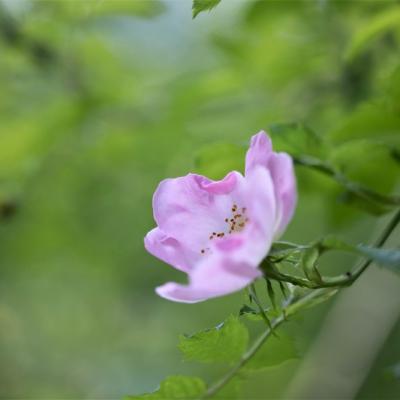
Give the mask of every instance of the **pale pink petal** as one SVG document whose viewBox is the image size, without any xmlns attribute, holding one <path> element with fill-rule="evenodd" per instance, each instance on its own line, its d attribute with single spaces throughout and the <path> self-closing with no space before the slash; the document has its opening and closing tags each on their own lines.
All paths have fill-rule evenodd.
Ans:
<svg viewBox="0 0 400 400">
<path fill-rule="evenodd" d="M 204 261 L 204 265 L 200 265 L 191 273 L 189 285 L 183 285 L 172 282 L 167 283 L 157 288 L 156 291 L 160 296 L 173 301 L 188 303 L 193 303 L 203 301 L 210 298 L 222 296 L 239 290 L 247 286 L 255 279 L 261 275 L 260 271 L 245 263 L 233 262 L 229 259 L 225 259 L 218 256 L 213 256 Z"/>
<path fill-rule="evenodd" d="M 257 226 L 262 233 L 264 241 L 268 247 L 268 250 L 272 241 L 274 233 L 274 224 L 276 220 L 276 212 L 277 208 L 274 184 L 270 172 L 262 166 L 256 166 L 246 175 L 246 194 L 249 201 L 249 211 L 252 224 Z"/>
<path fill-rule="evenodd" d="M 273 183 L 276 202 L 276 220 L 274 224 L 274 238 L 277 239 L 281 236 L 293 215 L 297 200 L 296 182 L 292 159 L 287 153 L 279 153 L 273 152 L 271 140 L 265 132 L 262 131 L 252 137 L 250 147 L 246 155 L 246 178 L 257 166 L 261 166 L 269 170 Z"/>
<path fill-rule="evenodd" d="M 214 181 L 207 178 L 203 176 L 192 174 L 193 178 L 198 184 L 200 188 L 206 191 L 211 194 L 220 194 L 218 195 L 228 194 L 232 192 L 237 184 L 238 176 L 236 172 L 231 172 L 225 176 L 222 180 L 218 181 Z"/>
<path fill-rule="evenodd" d="M 187 272 L 193 267 L 200 257 L 200 255 L 185 248 L 175 239 L 167 235 L 158 228 L 154 228 L 145 236 L 144 242 L 146 250 L 151 254 L 165 262 L 182 271 Z"/>
<path fill-rule="evenodd" d="M 272 143 L 270 137 L 263 131 L 261 131 L 257 134 L 252 136 L 251 140 L 250 147 L 246 154 L 245 168 L 245 172 L 246 176 L 253 168 L 260 165 L 267 168 L 269 158 L 272 153 Z"/>
<path fill-rule="evenodd" d="M 277 207 L 277 217 L 274 229 L 275 229 L 275 239 L 277 239 L 284 231 L 292 218 L 297 202 L 297 194 L 296 181 L 292 158 L 287 153 L 274 153 L 270 156 L 269 163 L 269 170 L 271 174 L 275 190 L 275 194 Z"/>
</svg>

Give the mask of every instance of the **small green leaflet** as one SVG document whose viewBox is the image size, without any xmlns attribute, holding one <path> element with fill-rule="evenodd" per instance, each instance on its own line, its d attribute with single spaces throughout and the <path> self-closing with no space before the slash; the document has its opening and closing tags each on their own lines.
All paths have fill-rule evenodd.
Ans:
<svg viewBox="0 0 400 400">
<path fill-rule="evenodd" d="M 279 331 L 277 336 L 270 336 L 253 358 L 245 365 L 244 369 L 248 371 L 253 370 L 257 370 L 276 366 L 288 360 L 297 358 L 298 354 L 293 341 L 288 335 L 281 331 Z"/>
<path fill-rule="evenodd" d="M 193 12 L 193 18 L 194 18 L 200 13 L 204 11 L 213 9 L 215 7 L 219 4 L 221 0 L 193 0 L 192 10 Z"/>
<path fill-rule="evenodd" d="M 390 269 L 396 272 L 400 273 L 400 250 L 388 249 L 380 249 L 367 246 L 363 245 L 358 245 L 357 248 L 358 252 L 371 259 L 378 264 Z"/>
<path fill-rule="evenodd" d="M 246 349 L 248 344 L 249 336 L 247 328 L 240 322 L 238 318 L 234 316 L 230 316 L 226 321 L 214 328 L 199 332 L 189 336 L 181 335 L 179 339 L 179 347 L 183 354 L 186 360 L 193 360 L 201 362 L 210 363 L 218 362 L 231 363 L 238 361 L 243 353 Z"/>
<path fill-rule="evenodd" d="M 183 399 L 181 400 L 197 399 L 205 393 L 206 389 L 206 385 L 200 378 L 185 376 L 170 376 L 160 383 L 160 387 L 154 392 L 136 396 L 127 396 L 122 400 L 139 400 L 143 399 L 154 400 L 166 400 Z"/>
<path fill-rule="evenodd" d="M 368 258 L 380 265 L 388 268 L 396 272 L 400 272 L 400 250 L 396 249 L 387 249 L 377 248 L 361 244 L 357 245 L 352 245 L 338 239 L 334 237 L 330 236 L 322 240 L 321 245 L 327 250 L 341 250 L 349 252 L 353 252 Z"/>
</svg>

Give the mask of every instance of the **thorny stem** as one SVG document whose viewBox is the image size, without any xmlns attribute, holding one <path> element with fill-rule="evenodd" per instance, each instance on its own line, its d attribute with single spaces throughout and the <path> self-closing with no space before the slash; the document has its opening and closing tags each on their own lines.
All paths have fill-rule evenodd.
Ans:
<svg viewBox="0 0 400 400">
<path fill-rule="evenodd" d="M 364 262 L 351 273 L 342 277 L 332 278 L 332 282 L 326 282 L 326 286 L 320 288 L 310 287 L 316 289 L 299 298 L 292 298 L 280 315 L 270 322 L 270 327 L 263 332 L 254 342 L 250 348 L 244 353 L 239 362 L 218 381 L 214 384 L 210 386 L 206 393 L 200 399 L 205 399 L 210 398 L 226 386 L 236 375 L 254 356 L 278 326 L 284 322 L 288 316 L 293 315 L 300 311 L 319 299 L 323 299 L 334 293 L 335 289 L 331 287 L 349 286 L 357 280 L 373 261 L 369 259 Z M 380 247 L 385 243 L 400 221 L 400 210 L 398 210 L 375 243 L 375 247 Z"/>
</svg>

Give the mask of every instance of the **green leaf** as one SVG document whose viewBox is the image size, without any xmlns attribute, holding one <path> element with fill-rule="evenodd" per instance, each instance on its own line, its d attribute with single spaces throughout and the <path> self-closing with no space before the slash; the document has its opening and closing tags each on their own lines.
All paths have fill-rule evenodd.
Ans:
<svg viewBox="0 0 400 400">
<path fill-rule="evenodd" d="M 239 359 L 247 347 L 249 336 L 247 328 L 240 322 L 238 318 L 234 316 L 230 316 L 226 321 L 214 328 L 196 333 L 189 336 L 181 335 L 179 346 L 184 355 L 186 360 L 195 360 L 200 362 L 211 363 L 218 362 L 233 363 Z"/>
<path fill-rule="evenodd" d="M 204 11 L 210 10 L 217 6 L 220 2 L 222 0 L 193 0 L 192 10 L 193 12 L 193 18 L 194 18 L 200 13 Z"/>
<path fill-rule="evenodd" d="M 142 399 L 157 400 L 169 400 L 180 399 L 184 400 L 189 399 L 197 399 L 205 393 L 206 389 L 206 385 L 200 378 L 184 376 L 170 376 L 160 383 L 160 387 L 154 392 L 146 394 L 134 396 L 126 396 L 123 400 L 138 400 Z"/>
<path fill-rule="evenodd" d="M 364 244 L 354 245 L 347 243 L 335 237 L 331 236 L 326 238 L 321 241 L 321 245 L 327 250 L 339 250 L 356 253 L 370 259 L 379 265 L 386 267 L 396 272 L 400 272 L 400 250 L 396 249 L 387 249 L 377 248 L 365 245 Z"/>
<path fill-rule="evenodd" d="M 280 151 L 285 151 L 293 155 L 307 154 L 317 156 L 323 155 L 324 151 L 324 146 L 320 137 L 309 127 L 305 123 L 293 122 L 291 123 L 275 123 L 268 126 L 268 131 L 273 138 L 274 148 Z"/>
<path fill-rule="evenodd" d="M 380 265 L 388 268 L 396 272 L 400 273 L 400 250 L 375 248 L 363 245 L 357 245 L 357 251 L 361 254 L 371 259 L 376 263 Z"/>
<path fill-rule="evenodd" d="M 343 181 L 346 191 L 341 200 L 373 214 L 380 214 L 389 211 L 400 202 L 399 197 L 393 196 L 391 193 L 399 181 L 400 173 L 400 168 L 398 163 L 393 156 L 391 148 L 377 140 L 365 140 L 361 139 L 348 142 L 334 148 L 330 155 L 330 161 L 347 179 Z M 375 166 L 384 165 L 384 170 Z M 390 199 L 392 199 L 392 204 L 390 204 Z"/>
<path fill-rule="evenodd" d="M 298 358 L 298 353 L 295 347 L 294 342 L 286 333 L 280 331 L 278 335 L 269 337 L 268 341 L 267 341 L 250 361 L 244 367 L 245 370 L 257 370 L 276 366 L 288 360 Z"/>
<path fill-rule="evenodd" d="M 372 19 L 367 19 L 364 26 L 357 30 L 348 47 L 345 53 L 345 58 L 347 61 L 351 61 L 363 52 L 364 49 L 374 40 L 380 36 L 382 36 L 389 31 L 400 27 L 400 7 L 396 6 L 395 7 L 387 9 L 383 12 L 377 15 Z"/>
</svg>

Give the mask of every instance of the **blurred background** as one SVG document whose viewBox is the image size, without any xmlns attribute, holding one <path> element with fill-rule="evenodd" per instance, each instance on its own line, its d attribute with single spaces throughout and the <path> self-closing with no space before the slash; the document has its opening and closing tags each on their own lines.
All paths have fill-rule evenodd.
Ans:
<svg viewBox="0 0 400 400">
<path fill-rule="evenodd" d="M 0 10 L 0 398 L 119 398 L 124 395 L 152 391 L 167 374 L 199 374 L 210 382 L 226 368 L 201 366 L 180 360 L 177 335 L 215 326 L 230 313 L 236 314 L 243 303 L 242 293 L 194 305 L 176 304 L 155 296 L 154 287 L 168 280 L 185 281 L 183 275 L 144 252 L 143 237 L 154 225 L 150 197 L 161 179 L 197 171 L 217 180 L 232 168 L 243 170 L 244 153 L 251 135 L 262 129 L 269 129 L 276 148 L 327 159 L 350 178 L 386 195 L 399 193 L 400 161 L 400 3 L 396 1 L 333 1 L 329 0 L 281 1 L 222 0 L 216 9 L 192 18 L 190 0 L 2 0 Z M 316 398 L 398 399 L 400 395 L 399 367 L 392 369 L 400 360 L 400 278 L 373 266 L 359 282 L 332 301 L 307 312 L 287 325 L 299 350 L 299 357 L 254 375 L 246 384 L 243 399 Z M 328 233 L 336 233 L 354 242 L 372 242 L 389 217 L 388 210 L 355 199 L 328 178 L 298 166 L 300 196 L 298 210 L 285 238 L 302 244 Z M 325 274 L 337 274 L 348 270 L 355 258 L 340 255 L 326 258 Z M 391 245 L 399 245 L 399 233 Z"/>
</svg>

